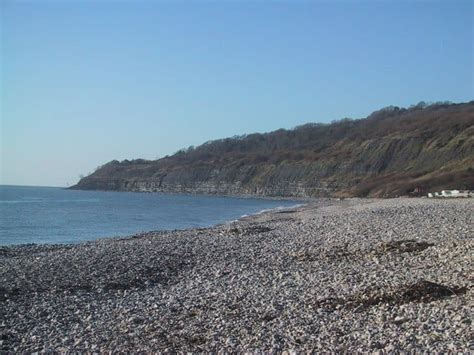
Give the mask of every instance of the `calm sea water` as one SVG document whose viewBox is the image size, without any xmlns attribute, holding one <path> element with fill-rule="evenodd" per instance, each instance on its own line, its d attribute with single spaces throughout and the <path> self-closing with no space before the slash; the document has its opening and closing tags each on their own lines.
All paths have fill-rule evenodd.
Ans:
<svg viewBox="0 0 474 355">
<path fill-rule="evenodd" d="M 89 191 L 66 190 L 61 188 L 45 187 L 0 186 L 0 245 L 32 243 L 74 243 L 106 237 L 131 235 L 143 231 L 181 229 L 195 227 L 205 227 L 237 219 L 245 214 L 253 214 L 265 209 L 294 206 L 298 201 L 267 200 L 259 199 L 151 193 L 142 193 Z"/>
</svg>

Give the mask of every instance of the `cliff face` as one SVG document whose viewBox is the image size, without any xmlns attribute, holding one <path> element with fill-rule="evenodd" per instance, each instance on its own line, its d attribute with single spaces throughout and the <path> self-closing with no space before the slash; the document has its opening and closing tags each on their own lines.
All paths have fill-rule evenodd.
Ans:
<svg viewBox="0 0 474 355">
<path fill-rule="evenodd" d="M 421 105 L 408 109 L 392 107 L 375 112 L 366 119 L 358 120 L 344 120 L 327 125 L 317 124 L 308 124 L 292 130 L 281 130 L 264 134 L 255 134 L 209 142 L 197 147 L 181 151 L 172 156 L 153 161 L 139 160 L 107 163 L 92 174 L 82 179 L 72 188 L 81 189 L 131 191 L 148 191 L 242 195 L 310 197 L 315 196 L 388 196 L 403 195 L 417 186 L 424 186 L 428 191 L 452 188 L 474 189 L 474 102 L 463 104 L 444 104 L 428 106 Z"/>
</svg>

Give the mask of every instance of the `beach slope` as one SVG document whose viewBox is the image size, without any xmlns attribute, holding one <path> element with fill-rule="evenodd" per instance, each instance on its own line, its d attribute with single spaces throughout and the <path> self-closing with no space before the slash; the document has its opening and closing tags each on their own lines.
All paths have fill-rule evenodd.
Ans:
<svg viewBox="0 0 474 355">
<path fill-rule="evenodd" d="M 344 200 L 321 200 L 293 210 L 273 211 L 212 228 L 164 232 L 151 232 L 120 239 L 106 239 L 78 245 L 0 247 L 0 297 L 1 331 L 0 350 L 8 352 L 59 351 L 189 351 L 321 350 L 340 351 L 394 350 L 469 351 L 474 280 L 472 215 L 474 208 L 474 199 L 441 200 L 400 198 L 385 200 L 352 199 Z"/>
</svg>

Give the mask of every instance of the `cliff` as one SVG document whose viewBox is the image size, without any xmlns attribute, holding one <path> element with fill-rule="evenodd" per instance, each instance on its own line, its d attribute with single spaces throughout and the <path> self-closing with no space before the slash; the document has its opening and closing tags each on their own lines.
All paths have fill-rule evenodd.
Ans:
<svg viewBox="0 0 474 355">
<path fill-rule="evenodd" d="M 195 148 L 191 147 L 158 160 L 112 161 L 99 168 L 92 174 L 80 180 L 73 189 L 132 191 L 149 191 L 238 195 L 311 197 L 316 196 L 372 196 L 383 197 L 404 195 L 417 186 L 422 186 L 428 191 L 453 188 L 474 189 L 474 101 L 462 104 L 419 104 L 410 108 L 389 107 L 375 112 L 366 118 L 358 120 L 345 119 L 329 124 L 309 124 L 290 130 L 280 130 L 263 134 L 253 134 L 208 142 Z"/>
</svg>

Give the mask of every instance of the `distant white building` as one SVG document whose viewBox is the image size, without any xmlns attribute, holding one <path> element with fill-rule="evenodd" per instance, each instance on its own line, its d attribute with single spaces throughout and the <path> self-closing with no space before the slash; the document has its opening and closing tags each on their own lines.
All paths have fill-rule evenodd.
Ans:
<svg viewBox="0 0 474 355">
<path fill-rule="evenodd" d="M 428 197 L 431 198 L 435 197 L 438 198 L 449 198 L 468 197 L 472 197 L 474 194 L 472 191 L 466 190 L 443 190 L 440 192 L 428 193 Z"/>
</svg>

